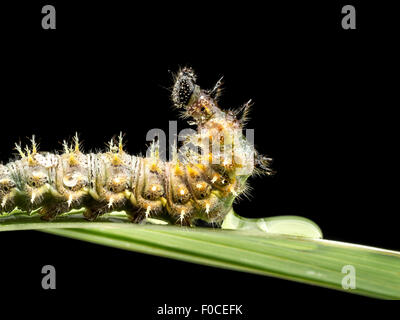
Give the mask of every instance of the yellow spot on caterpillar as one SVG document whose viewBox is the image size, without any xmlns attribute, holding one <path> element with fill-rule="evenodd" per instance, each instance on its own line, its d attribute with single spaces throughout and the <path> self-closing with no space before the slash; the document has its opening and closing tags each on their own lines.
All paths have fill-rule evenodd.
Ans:
<svg viewBox="0 0 400 320">
<path fill-rule="evenodd" d="M 114 156 L 112 160 L 112 164 L 115 166 L 121 165 L 122 162 L 119 156 L 117 155 L 119 154 L 114 154 Z"/>
<path fill-rule="evenodd" d="M 179 193 L 181 194 L 179 195 L 183 195 L 181 196 L 185 195 L 185 190 L 184 189 L 180 189 Z"/>
<path fill-rule="evenodd" d="M 31 154 L 30 150 L 26 147 L 26 151 L 28 155 L 28 164 L 29 166 L 33 166 L 37 164 L 36 163 Z"/>
<path fill-rule="evenodd" d="M 216 190 L 212 190 L 211 193 L 217 197 L 220 198 L 220 199 L 224 197 L 224 195 L 220 192 L 222 191 Z"/>
<path fill-rule="evenodd" d="M 202 189 L 205 187 L 201 184 L 199 182 L 197 185 L 196 183 L 196 188 L 201 190 Z"/>
<path fill-rule="evenodd" d="M 198 173 L 194 170 L 193 169 L 190 165 L 187 165 L 187 169 L 188 173 L 191 177 L 195 177 L 198 176 Z"/>
<path fill-rule="evenodd" d="M 206 105 L 208 104 L 202 104 L 203 107 L 207 114 L 211 113 L 210 112 L 210 110 Z"/>
<path fill-rule="evenodd" d="M 211 183 L 215 183 L 218 179 L 218 176 L 216 175 L 214 175 L 211 181 Z"/>
<path fill-rule="evenodd" d="M 34 163 L 34 161 L 31 155 L 29 155 L 28 158 L 28 163 L 29 165 L 33 165 Z"/>
<path fill-rule="evenodd" d="M 71 153 L 69 157 L 69 160 L 68 161 L 70 166 L 75 166 L 79 164 L 79 162 L 76 158 L 74 154 Z"/>
<path fill-rule="evenodd" d="M 180 166 L 179 163 L 176 163 L 175 168 L 174 170 L 176 175 L 178 176 L 182 176 L 183 175 L 183 171 Z"/>
<path fill-rule="evenodd" d="M 151 165 L 150 170 L 153 172 L 158 172 L 159 170 L 159 169 L 156 162 L 153 162 Z"/>
<path fill-rule="evenodd" d="M 199 163 L 195 165 L 201 170 L 204 171 L 205 170 L 205 166 L 203 164 Z"/>
<path fill-rule="evenodd" d="M 154 192 L 157 191 L 157 187 L 155 186 L 156 185 L 152 186 L 151 190 Z"/>
</svg>

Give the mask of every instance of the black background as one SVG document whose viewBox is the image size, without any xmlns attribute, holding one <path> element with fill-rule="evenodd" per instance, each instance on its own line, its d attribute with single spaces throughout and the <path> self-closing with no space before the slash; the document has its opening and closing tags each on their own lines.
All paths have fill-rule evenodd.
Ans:
<svg viewBox="0 0 400 320">
<path fill-rule="evenodd" d="M 61 149 L 60 141 L 80 132 L 86 150 L 101 148 L 114 135 L 124 132 L 128 141 L 127 150 L 131 153 L 146 152 L 146 132 L 154 127 L 168 130 L 168 120 L 177 120 L 178 112 L 172 109 L 168 91 L 172 84 L 171 72 L 188 64 L 197 71 L 202 87 L 211 87 L 224 74 L 225 90 L 220 105 L 228 107 L 239 106 L 251 98 L 255 102 L 248 128 L 255 128 L 255 142 L 259 151 L 274 158 L 275 176 L 250 179 L 253 189 L 251 201 L 245 200 L 235 205 L 236 211 L 243 216 L 254 217 L 281 215 L 299 215 L 312 219 L 321 227 L 325 238 L 399 250 L 398 225 L 394 221 L 398 212 L 395 184 L 398 176 L 392 120 L 398 82 L 396 76 L 395 25 L 384 5 L 336 2 L 329 5 L 313 2 L 286 1 L 260 4 L 256 2 L 218 4 L 210 2 L 160 4 L 155 2 L 128 5 L 121 2 L 97 3 L 53 2 L 2 6 L 1 137 L 0 159 L 6 163 L 11 156 L 14 143 L 35 134 L 39 139 L 41 150 Z M 144 314 L 143 318 L 155 318 L 155 307 L 167 303 L 175 305 L 217 303 L 244 304 L 249 319 L 255 319 L 268 308 L 277 308 L 275 302 L 312 301 L 317 299 L 369 300 L 361 297 L 287 281 L 207 267 L 99 246 L 31 231 L 1 233 L 1 297 L 8 303 L 26 299 L 38 306 L 62 308 L 63 312 L 75 312 L 78 305 L 92 311 L 127 310 L 133 315 Z M 46 264 L 56 265 L 57 273 L 57 290 L 50 292 L 41 289 L 41 267 Z M 57 11 L 57 30 L 41 30 L 41 9 L 43 4 L 54 4 Z M 357 11 L 357 30 L 341 30 L 341 9 L 344 4 L 354 4 Z M 181 119 L 178 124 L 179 130 L 189 126 Z M 285 315 L 291 308 L 281 310 Z"/>
</svg>

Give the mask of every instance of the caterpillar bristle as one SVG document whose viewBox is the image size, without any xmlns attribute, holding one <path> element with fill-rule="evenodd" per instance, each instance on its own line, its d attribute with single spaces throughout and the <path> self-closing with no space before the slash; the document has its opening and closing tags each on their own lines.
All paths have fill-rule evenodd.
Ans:
<svg viewBox="0 0 400 320">
<path fill-rule="evenodd" d="M 125 152 L 125 141 L 122 132 L 107 143 L 107 149 L 102 152 L 84 153 L 78 133 L 68 142 L 63 140 L 61 154 L 40 152 L 34 134 L 30 140 L 30 146 L 23 147 L 19 144 L 14 144 L 20 158 L 5 165 L 0 165 L 0 207 L 2 212 L 8 212 L 17 207 L 22 210 L 31 212 L 40 208 L 39 213 L 44 220 L 50 220 L 73 209 L 85 208 L 84 217 L 91 221 L 108 212 L 124 210 L 132 222 L 139 223 L 148 218 L 158 218 L 183 226 L 195 225 L 195 221 L 202 220 L 213 225 L 220 224 L 236 199 L 248 197 L 250 188 L 245 180 L 253 174 L 272 174 L 270 167 L 271 159 L 256 153 L 253 146 L 243 135 L 242 130 L 248 117 L 251 101 L 245 104 L 239 111 L 222 111 L 217 104 L 217 99 L 221 93 L 222 77 L 211 90 L 203 90 L 196 83 L 197 78 L 192 68 L 184 67 L 175 76 L 171 97 L 175 107 L 180 109 L 185 118 L 190 118 L 197 127 L 197 133 L 187 136 L 179 150 L 174 144 L 172 158 L 167 162 L 160 157 L 160 146 L 158 140 L 153 141 L 149 147 L 147 157 L 131 156 Z"/>
<path fill-rule="evenodd" d="M 214 99 L 215 101 L 219 101 L 218 100 L 222 94 L 223 90 L 223 75 L 216 83 L 213 88 L 214 89 L 209 90 L 208 93 L 212 99 Z"/>
</svg>

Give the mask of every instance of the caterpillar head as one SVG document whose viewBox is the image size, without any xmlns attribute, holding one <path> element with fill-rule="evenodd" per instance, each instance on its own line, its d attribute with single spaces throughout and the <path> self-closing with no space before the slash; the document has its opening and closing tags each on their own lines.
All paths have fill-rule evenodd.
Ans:
<svg viewBox="0 0 400 320">
<path fill-rule="evenodd" d="M 179 71 L 176 77 L 172 92 L 172 98 L 174 105 L 178 108 L 184 108 L 188 105 L 196 87 L 196 76 L 191 68 L 186 67 Z"/>
<path fill-rule="evenodd" d="M 184 119 L 190 117 L 194 119 L 196 123 L 203 123 L 213 117 L 219 110 L 216 104 L 213 93 L 219 90 L 214 89 L 210 91 L 201 89 L 196 83 L 197 78 L 194 72 L 191 68 L 186 67 L 181 69 L 176 77 L 172 92 L 172 100 L 176 108 L 184 109 L 183 114 Z"/>
</svg>

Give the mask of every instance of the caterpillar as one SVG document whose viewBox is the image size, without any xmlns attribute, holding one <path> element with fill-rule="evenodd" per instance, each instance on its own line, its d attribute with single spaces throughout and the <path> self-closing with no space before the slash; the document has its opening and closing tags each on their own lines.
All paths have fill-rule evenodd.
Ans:
<svg viewBox="0 0 400 320">
<path fill-rule="evenodd" d="M 218 99 L 221 93 L 222 80 L 219 80 L 213 89 L 209 90 L 202 89 L 196 82 L 197 78 L 192 68 L 186 67 L 179 70 L 174 79 L 171 96 L 174 106 L 181 111 L 182 118 L 190 118 L 197 127 L 196 133 L 187 136 L 179 151 L 175 150 L 172 159 L 165 161 L 161 159 L 158 140 L 150 144 L 150 152 L 146 157 L 132 156 L 125 152 L 122 134 L 116 139 L 111 140 L 106 151 L 102 153 L 82 153 L 78 134 L 74 137 L 72 143 L 63 142 L 63 153 L 39 152 L 34 135 L 31 140 L 31 146 L 23 149 L 20 143 L 15 145 L 19 158 L 4 165 L 0 163 L 0 204 L 2 212 L 9 212 L 17 207 L 27 212 L 38 211 L 42 219 L 51 220 L 63 213 L 84 207 L 84 217 L 88 220 L 94 220 L 107 212 L 124 210 L 132 222 L 138 223 L 149 217 L 161 219 L 170 223 L 190 226 L 201 220 L 209 223 L 220 224 L 232 205 L 235 199 L 246 193 L 248 177 L 255 174 L 274 174 L 270 167 L 271 159 L 257 153 L 252 143 L 242 134 L 251 104 L 247 103 L 238 110 L 222 110 L 218 105 Z"/>
</svg>

